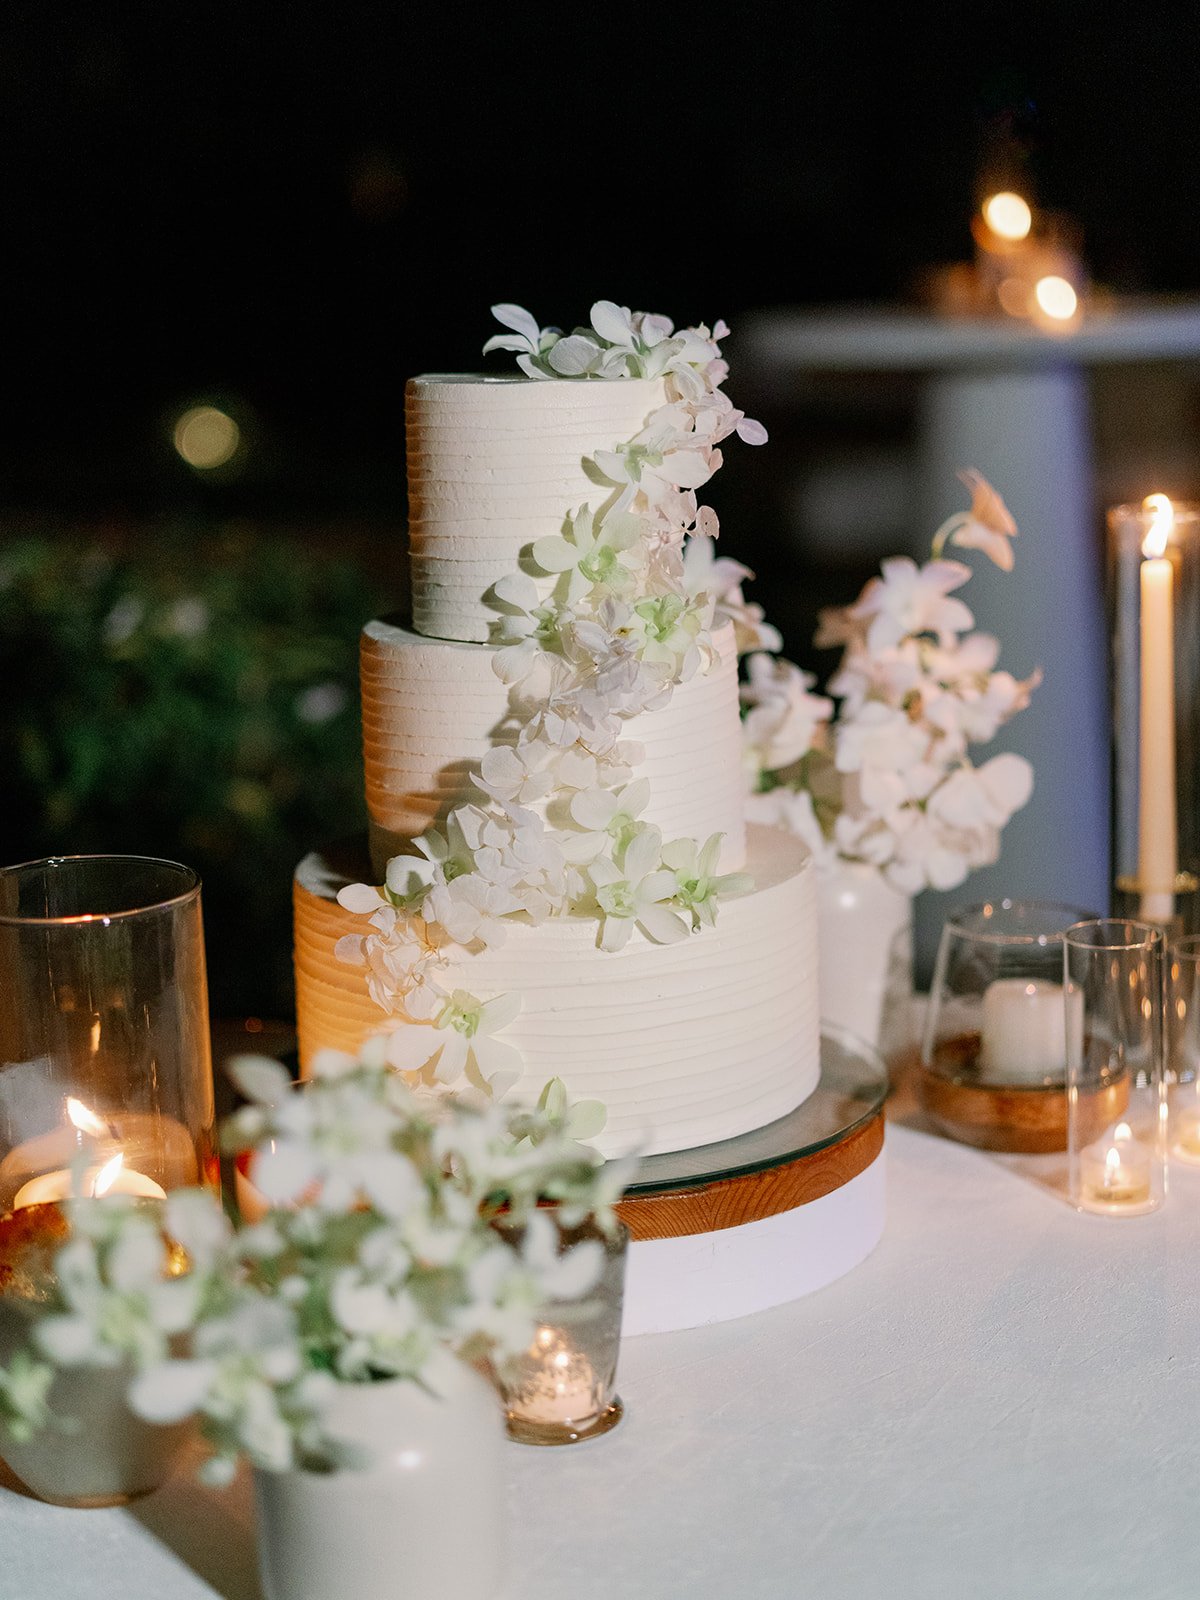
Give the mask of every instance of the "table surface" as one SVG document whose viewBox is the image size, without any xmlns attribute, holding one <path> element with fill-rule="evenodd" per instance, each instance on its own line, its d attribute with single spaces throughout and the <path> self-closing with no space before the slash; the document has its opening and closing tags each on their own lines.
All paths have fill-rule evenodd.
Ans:
<svg viewBox="0 0 1200 1600">
<path fill-rule="evenodd" d="M 625 1342 L 619 1379 L 628 1417 L 609 1437 L 553 1451 L 508 1446 L 516 1600 L 792 1600 L 799 1594 L 830 1600 L 1185 1600 L 1198 1594 L 1197 1447 L 1200 1430 L 1200 1171 L 1173 1173 L 1169 1203 L 1153 1217 L 1115 1220 L 1076 1215 L 1046 1183 L 1058 1161 L 991 1157 L 920 1132 L 901 1103 L 887 1136 L 889 1223 L 877 1252 L 847 1278 L 798 1303 L 727 1324 Z M 212 1492 L 181 1476 L 135 1508 L 84 1512 L 49 1507 L 0 1487 L 0 1600 L 258 1600 L 248 1482 Z"/>
<path fill-rule="evenodd" d="M 765 372 L 812 371 L 930 371 L 978 365 L 1032 367 L 1070 362 L 1078 365 L 1188 358 L 1200 355 L 1200 300 L 1146 299 L 1112 300 L 1090 309 L 1076 328 L 1044 331 L 1027 322 L 1003 317 L 956 317 L 927 310 L 862 306 L 787 308 L 750 313 L 738 320 L 738 358 Z"/>
</svg>

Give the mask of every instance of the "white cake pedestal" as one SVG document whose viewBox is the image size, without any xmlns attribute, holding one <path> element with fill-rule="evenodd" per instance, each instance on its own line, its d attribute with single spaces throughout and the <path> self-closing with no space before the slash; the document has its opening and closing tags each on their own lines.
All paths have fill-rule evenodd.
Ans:
<svg viewBox="0 0 1200 1600">
<path fill-rule="evenodd" d="M 795 1112 L 764 1128 L 721 1144 L 645 1159 L 618 1210 L 631 1232 L 623 1323 L 623 1336 L 672 1330 L 728 1320 L 791 1301 L 826 1285 L 858 1266 L 880 1240 L 885 1220 L 883 1124 L 887 1071 L 877 1054 L 847 1033 L 831 1029 L 822 1034 L 819 1088 Z"/>
</svg>

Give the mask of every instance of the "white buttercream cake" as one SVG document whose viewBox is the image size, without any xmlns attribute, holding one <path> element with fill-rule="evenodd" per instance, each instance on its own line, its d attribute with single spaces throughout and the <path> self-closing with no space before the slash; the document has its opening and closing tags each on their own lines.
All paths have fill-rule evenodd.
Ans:
<svg viewBox="0 0 1200 1600">
<path fill-rule="evenodd" d="M 351 1050 L 373 1033 L 446 1026 L 453 1000 L 518 996 L 521 1007 L 499 1034 L 516 1064 L 512 1096 L 534 1099 L 549 1078 L 561 1078 L 570 1097 L 602 1100 L 609 1118 L 596 1144 L 607 1155 L 635 1147 L 648 1154 L 708 1144 L 757 1128 L 794 1110 L 816 1087 L 819 1069 L 815 893 L 811 864 L 797 839 L 779 830 L 745 826 L 734 629 L 718 615 L 670 682 L 670 666 L 652 665 L 667 686 L 641 709 L 621 710 L 621 745 L 600 752 L 599 779 L 559 765 L 546 795 L 501 792 L 479 777 L 490 750 L 530 751 L 531 713 L 496 672 L 496 584 L 515 572 L 532 576 L 539 598 L 559 595 L 557 619 L 576 615 L 562 578 L 530 559 L 535 541 L 556 540 L 585 505 L 597 523 L 645 505 L 640 490 L 598 480 L 592 453 L 625 445 L 679 396 L 668 375 L 651 378 L 423 377 L 409 382 L 406 404 L 414 615 L 368 622 L 361 639 L 361 686 L 370 841 L 309 855 L 294 882 L 297 1012 L 302 1068 L 322 1046 Z M 374 922 L 392 937 L 399 916 L 438 949 L 434 1001 L 388 988 L 396 958 L 365 946 L 361 964 L 348 957 L 369 931 L 361 882 L 382 883 L 389 859 L 424 868 L 437 848 L 413 841 L 452 815 L 485 819 L 489 807 L 515 835 L 514 860 L 543 827 L 565 896 L 547 914 L 515 867 L 495 880 L 522 900 L 472 939 L 430 933 L 433 903 L 385 894 Z M 621 777 L 649 788 L 636 821 L 613 822 L 599 865 L 586 858 L 587 835 L 573 819 L 622 803 Z M 662 860 L 642 884 L 605 885 L 627 868 L 630 841 L 638 832 L 663 844 Z M 719 872 L 750 875 L 702 879 L 666 841 L 703 841 L 721 834 Z M 597 590 L 582 603 L 623 639 L 620 603 L 599 607 L 610 591 Z M 642 922 L 622 899 L 636 893 L 656 902 Z M 579 731 L 574 755 L 595 766 L 587 734 Z M 683 888 L 671 896 L 670 864 Z"/>
</svg>

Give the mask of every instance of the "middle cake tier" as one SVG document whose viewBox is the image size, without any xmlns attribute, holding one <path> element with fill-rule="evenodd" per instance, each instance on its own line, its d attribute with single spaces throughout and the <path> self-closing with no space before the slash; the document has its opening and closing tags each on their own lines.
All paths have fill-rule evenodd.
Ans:
<svg viewBox="0 0 1200 1600">
<path fill-rule="evenodd" d="M 360 659 L 365 780 L 373 871 L 381 881 L 386 861 L 456 805 L 483 798 L 470 779 L 489 747 L 516 741 L 509 723 L 509 691 L 493 670 L 492 646 L 431 639 L 411 631 L 392 618 L 370 621 L 362 631 Z M 737 870 L 745 859 L 742 762 L 736 655 L 732 627 L 728 623 L 714 634 L 716 658 L 708 671 L 675 688 L 666 707 L 630 719 L 623 734 L 645 750 L 634 775 L 649 782 L 651 798 L 643 817 L 661 828 L 665 838 L 690 837 L 702 842 L 714 833 L 723 833 L 722 870 Z"/>
</svg>

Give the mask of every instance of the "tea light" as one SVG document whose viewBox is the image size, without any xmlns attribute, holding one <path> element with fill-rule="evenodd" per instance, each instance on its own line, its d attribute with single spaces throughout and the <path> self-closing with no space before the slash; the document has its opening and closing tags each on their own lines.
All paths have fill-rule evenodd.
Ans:
<svg viewBox="0 0 1200 1600">
<path fill-rule="evenodd" d="M 586 1356 L 572 1347 L 559 1329 L 543 1326 L 538 1329 L 525 1360 L 526 1367 L 521 1384 L 510 1400 L 509 1409 L 526 1421 L 536 1423 L 572 1423 L 590 1419 L 601 1406 L 597 1376 Z"/>
<path fill-rule="evenodd" d="M 18 1191 L 11 1205 L 14 1212 L 31 1206 L 58 1202 L 78 1195 L 84 1198 L 98 1198 L 107 1195 L 122 1195 L 153 1199 L 165 1199 L 165 1189 L 151 1178 L 127 1166 L 123 1152 L 118 1152 L 105 1163 L 87 1168 L 80 1179 L 70 1168 L 60 1168 L 40 1175 L 26 1182 Z"/>
<path fill-rule="evenodd" d="M 1149 1206 L 1152 1196 L 1150 1151 L 1134 1137 L 1128 1123 L 1120 1123 L 1100 1140 L 1084 1148 L 1081 1154 L 1081 1199 L 1085 1209 L 1105 1213 L 1130 1211 Z"/>
<path fill-rule="evenodd" d="M 1075 990 L 1066 998 L 1062 985 L 1045 979 L 1004 978 L 993 981 L 983 993 L 980 1056 L 980 1067 L 987 1076 L 1001 1083 L 1043 1083 L 1049 1080 L 1061 1083 L 1065 1073 L 1067 1012 L 1078 1023 L 1082 1014 L 1082 996 Z"/>
</svg>

